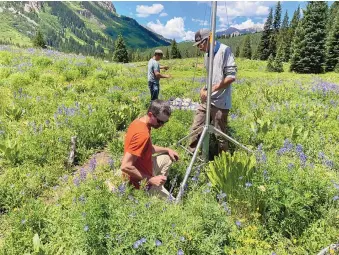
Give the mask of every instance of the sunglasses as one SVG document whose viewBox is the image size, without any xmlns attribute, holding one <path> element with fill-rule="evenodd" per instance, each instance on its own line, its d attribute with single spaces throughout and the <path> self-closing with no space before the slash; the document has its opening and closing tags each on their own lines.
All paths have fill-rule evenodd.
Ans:
<svg viewBox="0 0 339 255">
<path fill-rule="evenodd" d="M 165 121 L 159 120 L 157 116 L 153 115 L 156 119 L 158 124 L 161 125 L 163 125 L 169 120 Z"/>
</svg>

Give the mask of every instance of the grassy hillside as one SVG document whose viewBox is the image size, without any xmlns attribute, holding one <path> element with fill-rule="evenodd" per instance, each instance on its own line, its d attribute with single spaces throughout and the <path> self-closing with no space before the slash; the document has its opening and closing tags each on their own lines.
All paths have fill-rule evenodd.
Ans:
<svg viewBox="0 0 339 255">
<path fill-rule="evenodd" d="M 265 72 L 266 62 L 238 59 L 238 79 L 232 86 L 233 104 L 228 121 L 228 134 L 253 150 L 254 154 L 247 155 L 231 145 L 232 159 L 230 154 L 221 154 L 208 164 L 195 168 L 189 177 L 182 203 L 175 205 L 171 197 L 164 201 L 150 195 L 144 190 L 133 190 L 121 176 L 120 169 L 126 129 L 133 119 L 146 113 L 150 98 L 146 74 L 146 62 L 123 64 L 108 63 L 94 58 L 67 54 L 49 50 L 21 49 L 0 45 L 0 255 L 35 254 L 152 254 L 158 255 L 189 254 L 236 254 L 240 255 L 261 254 L 297 255 L 315 254 L 332 243 L 338 243 L 339 231 L 338 213 L 339 205 L 339 125 L 339 76 L 334 73 L 308 75 L 285 72 L 279 74 Z M 172 165 L 166 186 L 176 196 L 191 158 L 184 150 L 175 146 L 178 140 L 189 134 L 194 111 L 174 110 L 169 122 L 159 129 L 152 131 L 152 143 L 178 150 L 180 160 Z M 199 100 L 198 92 L 205 81 L 205 70 L 195 66 L 196 59 L 162 61 L 174 78 L 160 82 L 160 97 L 165 100 L 175 97 Z M 75 166 L 66 166 L 71 146 L 70 141 L 73 136 L 77 136 Z"/>
<path fill-rule="evenodd" d="M 101 55 L 113 53 L 114 47 L 114 41 L 121 32 L 125 40 L 126 44 L 129 48 L 142 48 L 160 46 L 169 44 L 165 39 L 155 34 L 138 24 L 134 19 L 119 15 L 113 11 L 104 8 L 96 2 L 39 2 L 39 10 L 32 10 L 28 12 L 23 9 L 28 2 L 0 2 L 1 13 L 0 28 L 0 41 L 16 44 L 23 46 L 32 46 L 31 39 L 39 28 L 42 32 L 49 47 L 67 52 L 81 53 L 87 55 Z"/>
</svg>

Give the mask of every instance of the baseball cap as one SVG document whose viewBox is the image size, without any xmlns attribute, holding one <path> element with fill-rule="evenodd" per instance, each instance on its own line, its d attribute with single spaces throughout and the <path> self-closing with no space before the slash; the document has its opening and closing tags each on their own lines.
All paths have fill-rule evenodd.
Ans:
<svg viewBox="0 0 339 255">
<path fill-rule="evenodd" d="M 210 34 L 211 31 L 208 29 L 201 29 L 195 33 L 195 44 L 194 42 L 193 46 L 199 45 L 198 44 L 202 43 L 202 41 L 208 38 Z"/>
<path fill-rule="evenodd" d="M 159 49 L 156 49 L 154 53 L 155 54 L 162 54 L 163 56 L 163 51 Z"/>
</svg>

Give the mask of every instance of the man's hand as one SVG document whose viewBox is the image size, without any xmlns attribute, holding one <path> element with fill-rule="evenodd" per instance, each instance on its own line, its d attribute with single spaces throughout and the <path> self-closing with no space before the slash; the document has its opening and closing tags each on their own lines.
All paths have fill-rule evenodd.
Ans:
<svg viewBox="0 0 339 255">
<path fill-rule="evenodd" d="M 172 77 L 169 73 L 166 78 L 172 78 Z"/>
<path fill-rule="evenodd" d="M 164 66 L 163 68 L 164 70 L 168 70 L 170 68 L 168 66 Z"/>
<path fill-rule="evenodd" d="M 170 157 L 172 161 L 176 161 L 179 160 L 179 156 L 177 152 L 171 149 L 168 149 L 168 154 Z"/>
<path fill-rule="evenodd" d="M 153 177 L 149 179 L 149 184 L 153 185 L 158 187 L 159 186 L 163 185 L 166 181 L 167 179 L 167 177 L 162 175 L 158 175 L 158 176 Z"/>
<path fill-rule="evenodd" d="M 203 87 L 200 91 L 200 93 L 201 101 L 204 102 L 207 100 L 207 89 L 206 91 Z"/>
</svg>

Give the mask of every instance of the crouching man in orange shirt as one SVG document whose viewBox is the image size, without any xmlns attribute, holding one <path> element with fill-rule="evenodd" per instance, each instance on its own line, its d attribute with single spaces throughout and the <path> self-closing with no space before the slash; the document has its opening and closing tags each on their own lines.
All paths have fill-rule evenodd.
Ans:
<svg viewBox="0 0 339 255">
<path fill-rule="evenodd" d="M 162 197 L 169 197 L 169 192 L 163 187 L 167 179 L 169 168 L 173 161 L 177 161 L 179 158 L 178 154 L 174 150 L 167 148 L 153 145 L 151 139 L 151 129 L 153 128 L 157 129 L 163 126 L 168 121 L 171 114 L 170 106 L 168 102 L 161 100 L 155 100 L 151 102 L 146 115 L 133 121 L 128 128 L 124 145 L 124 154 L 121 167 L 122 172 L 128 175 L 131 184 L 133 184 L 138 190 L 140 187 L 140 181 L 146 180 L 151 194 L 158 195 Z M 160 155 L 153 156 L 154 153 L 158 153 Z"/>
</svg>

